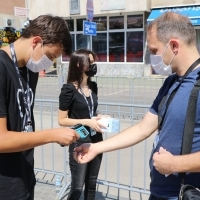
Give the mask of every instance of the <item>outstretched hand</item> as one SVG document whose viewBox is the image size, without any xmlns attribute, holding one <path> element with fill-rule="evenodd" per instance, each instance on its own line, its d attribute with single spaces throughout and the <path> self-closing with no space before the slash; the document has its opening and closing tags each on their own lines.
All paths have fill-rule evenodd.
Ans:
<svg viewBox="0 0 200 200">
<path fill-rule="evenodd" d="M 98 153 L 95 149 L 95 144 L 87 143 L 86 143 L 74 149 L 74 153 L 73 154 L 74 158 L 78 163 L 82 164 L 86 163 L 90 161 L 95 157 L 99 154 Z"/>
</svg>

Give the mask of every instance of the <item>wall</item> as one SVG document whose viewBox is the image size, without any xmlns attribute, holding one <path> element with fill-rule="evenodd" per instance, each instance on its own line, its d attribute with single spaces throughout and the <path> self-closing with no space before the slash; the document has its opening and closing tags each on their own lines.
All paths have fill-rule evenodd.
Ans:
<svg viewBox="0 0 200 200">
<path fill-rule="evenodd" d="M 174 0 L 176 1 L 172 0 L 151 0 L 151 8 L 158 7 L 172 6 L 183 5 L 198 4 L 200 4 L 200 0 Z"/>
<path fill-rule="evenodd" d="M 14 7 L 25 7 L 25 0 L 13 0 L 5 1 L 1 0 L 0 3 L 0 13 L 3 14 L 10 15 L 14 15 Z"/>
<path fill-rule="evenodd" d="M 70 15 L 70 0 L 64 0 L 66 1 L 60 0 L 28 0 L 28 7 L 30 8 L 29 15 L 29 19 L 33 19 L 42 14 L 51 13 L 59 16 L 68 18 L 70 17 L 74 18 L 75 17 L 86 17 L 86 4 L 87 0 L 80 0 L 80 14 L 74 15 Z M 135 77 L 142 76 L 145 74 L 150 75 L 150 67 L 144 64 L 140 63 L 112 63 L 106 62 L 108 63 L 98 63 L 98 75 L 103 76 L 118 76 Z M 130 13 L 134 13 L 146 11 L 150 11 L 150 0 L 139 0 L 141 1 L 136 0 L 112 1 L 113 3 L 118 2 L 122 4 L 124 3 L 125 9 L 117 10 L 101 10 L 101 0 L 93 0 L 94 6 L 94 15 L 112 15 L 112 13 L 119 15 L 119 13 Z M 60 63 L 60 59 L 57 59 L 57 65 L 61 64 Z M 66 68 L 69 65 L 66 63 L 62 63 Z"/>
<path fill-rule="evenodd" d="M 31 19 L 35 18 L 40 15 L 50 13 L 64 17 L 69 17 L 70 15 L 70 10 L 69 6 L 70 4 L 70 0 L 64 0 L 66 1 L 60 0 L 27 0 L 28 4 L 28 6 L 30 9 L 29 15 Z M 149 11 L 150 9 L 150 1 L 148 0 L 139 0 L 141 1 L 135 0 L 124 0 L 126 6 L 124 10 L 123 10 L 101 11 L 101 0 L 93 0 L 94 4 L 94 14 L 101 14 L 103 15 L 113 13 L 126 12 L 145 11 Z M 86 0 L 80 0 L 80 14 L 77 16 L 86 16 Z M 71 15 L 72 17 L 78 15 Z"/>
<path fill-rule="evenodd" d="M 20 20 L 25 20 L 25 17 L 22 17 L 14 16 L 14 7 L 23 7 L 24 9 L 25 5 L 25 0 L 13 0 L 5 1 L 1 0 L 0 3 L 0 28 L 3 28 L 5 26 L 4 22 L 4 18 L 14 19 L 14 28 L 20 29 L 21 28 L 20 26 L 21 24 L 20 25 Z"/>
</svg>

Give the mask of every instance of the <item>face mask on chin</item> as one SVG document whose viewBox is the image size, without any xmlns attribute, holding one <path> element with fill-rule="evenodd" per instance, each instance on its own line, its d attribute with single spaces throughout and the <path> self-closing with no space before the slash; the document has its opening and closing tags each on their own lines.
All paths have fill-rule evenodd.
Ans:
<svg viewBox="0 0 200 200">
<path fill-rule="evenodd" d="M 44 56 L 43 47 L 43 43 L 42 45 L 42 51 L 43 55 L 38 61 L 34 61 L 32 58 L 32 56 L 34 49 L 33 50 L 31 56 L 31 57 L 28 61 L 26 65 L 27 68 L 31 71 L 37 73 L 35 72 L 39 72 L 45 70 L 46 70 L 52 66 L 53 65 L 53 61 L 51 61 L 45 54 Z"/>
<path fill-rule="evenodd" d="M 150 54 L 150 59 L 152 68 L 156 71 L 155 72 L 159 74 L 160 75 L 164 76 L 168 76 L 172 74 L 172 69 L 171 64 L 173 59 L 175 55 L 175 53 L 173 56 L 171 60 L 168 65 L 165 64 L 163 60 L 163 58 L 164 54 L 167 49 L 169 45 L 169 42 L 165 49 L 162 55 L 156 55 Z"/>
<path fill-rule="evenodd" d="M 86 73 L 85 74 L 89 77 L 93 77 L 97 72 L 97 65 L 95 64 L 91 64 L 93 65 L 89 65 L 89 70 L 84 72 Z"/>
</svg>

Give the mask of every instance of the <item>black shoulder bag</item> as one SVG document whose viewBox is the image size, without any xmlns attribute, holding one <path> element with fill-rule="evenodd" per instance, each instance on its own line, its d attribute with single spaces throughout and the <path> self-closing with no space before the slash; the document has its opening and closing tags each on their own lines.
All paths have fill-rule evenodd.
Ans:
<svg viewBox="0 0 200 200">
<path fill-rule="evenodd" d="M 196 114 L 196 108 L 198 96 L 200 89 L 200 80 L 198 80 L 194 85 L 194 86 L 190 94 L 190 96 L 187 108 L 186 116 L 186 120 L 185 124 L 183 137 L 181 154 L 183 155 L 191 153 L 192 146 L 193 140 L 194 131 Z M 179 196 L 179 200 L 200 200 L 200 189 L 196 188 L 191 185 L 184 185 L 184 180 L 186 173 L 181 173 L 182 179 L 182 183 L 180 192 Z"/>
</svg>

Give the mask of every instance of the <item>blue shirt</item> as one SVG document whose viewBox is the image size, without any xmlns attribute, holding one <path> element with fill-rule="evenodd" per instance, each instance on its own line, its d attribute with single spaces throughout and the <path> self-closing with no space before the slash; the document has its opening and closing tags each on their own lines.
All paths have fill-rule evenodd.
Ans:
<svg viewBox="0 0 200 200">
<path fill-rule="evenodd" d="M 199 76 L 200 69 L 199 67 L 187 76 L 181 84 L 175 95 L 168 108 L 163 122 L 161 131 L 158 133 L 159 139 L 155 148 L 153 148 L 151 157 L 150 158 L 150 174 L 151 178 L 150 189 L 151 193 L 155 196 L 165 198 L 178 196 L 181 185 L 181 176 L 177 174 L 172 174 L 166 177 L 166 176 L 159 173 L 153 166 L 152 156 L 154 152 L 158 152 L 161 146 L 174 155 L 181 155 L 181 150 L 182 140 L 186 116 L 187 107 L 191 90 L 192 90 L 194 84 Z M 166 107 L 166 103 L 168 98 L 170 94 L 173 90 L 178 84 L 181 78 L 174 74 L 166 79 L 151 107 L 150 110 L 151 113 L 158 115 L 158 107 L 163 97 L 167 95 L 166 101 L 160 111 L 161 116 L 162 116 Z M 196 119 L 192 149 L 192 152 L 200 151 L 200 98 L 198 98 L 196 115 Z M 185 184 L 190 184 L 196 187 L 200 187 L 200 173 L 187 173 L 185 180 Z M 172 78 L 174 81 L 172 84 Z"/>
</svg>

